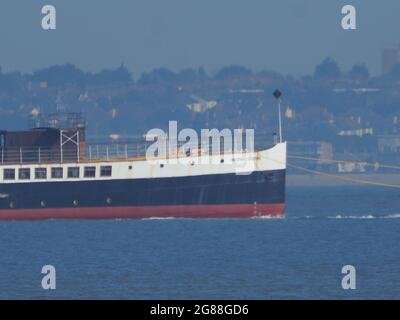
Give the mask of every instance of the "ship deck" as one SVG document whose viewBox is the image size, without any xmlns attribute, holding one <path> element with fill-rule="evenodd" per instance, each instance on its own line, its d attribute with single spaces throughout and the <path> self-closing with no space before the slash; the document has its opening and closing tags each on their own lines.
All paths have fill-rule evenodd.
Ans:
<svg viewBox="0 0 400 320">
<path fill-rule="evenodd" d="M 161 160 L 173 158 L 186 158 L 189 154 L 178 152 L 171 154 L 163 153 L 162 156 L 155 156 L 154 158 L 146 156 L 146 145 L 120 144 L 92 144 L 72 150 L 70 149 L 64 150 L 60 149 L 36 147 L 32 148 L 24 148 L 0 149 L 0 165 L 37 164 L 77 163 L 95 163 L 133 161 L 154 160 Z M 233 154 L 233 151 L 227 152 L 223 151 L 206 153 L 203 149 L 195 149 L 191 155 L 199 156 L 202 155 L 222 155 Z M 268 147 L 258 148 L 258 150 L 266 149 L 273 146 L 269 145 Z"/>
</svg>

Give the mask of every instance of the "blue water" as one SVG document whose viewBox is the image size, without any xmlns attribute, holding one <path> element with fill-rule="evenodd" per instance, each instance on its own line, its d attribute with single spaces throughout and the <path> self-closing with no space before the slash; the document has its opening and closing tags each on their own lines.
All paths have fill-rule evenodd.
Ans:
<svg viewBox="0 0 400 320">
<path fill-rule="evenodd" d="M 215 220 L 191 220 L 177 219 L 163 220 L 0 222 L 0 299 L 16 298 L 123 299 L 315 299 L 370 299 L 375 298 L 400 299 L 400 190 L 376 187 L 336 187 L 308 188 L 287 188 L 287 215 L 285 219 Z M 57 275 L 56 290 L 45 291 L 41 287 L 42 265 L 55 265 Z M 356 290 L 342 290 L 342 266 L 350 264 L 357 268 Z"/>
</svg>

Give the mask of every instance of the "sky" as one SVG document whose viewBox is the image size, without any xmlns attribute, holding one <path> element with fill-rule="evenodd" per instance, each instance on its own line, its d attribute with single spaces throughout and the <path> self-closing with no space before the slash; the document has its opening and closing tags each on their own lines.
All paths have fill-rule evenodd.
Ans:
<svg viewBox="0 0 400 320">
<path fill-rule="evenodd" d="M 191 67 L 203 67 L 212 74 L 224 66 L 234 64 L 242 65 L 257 71 L 265 69 L 298 76 L 312 73 L 316 65 L 328 56 L 335 58 L 344 72 L 356 63 L 366 63 L 372 74 L 381 74 L 380 49 L 400 42 L 400 1 L 394 0 L 182 0 L 0 0 L 0 67 L 5 71 L 15 71 L 30 72 L 50 65 L 70 62 L 87 71 L 96 71 L 106 68 L 114 68 L 124 63 L 136 78 L 142 73 L 158 67 L 165 67 L 175 70 Z M 41 28 L 41 8 L 48 3 L 56 7 L 57 30 L 46 31 Z M 343 30 L 341 26 L 342 7 L 347 4 L 355 5 L 357 12 L 357 30 Z"/>
</svg>

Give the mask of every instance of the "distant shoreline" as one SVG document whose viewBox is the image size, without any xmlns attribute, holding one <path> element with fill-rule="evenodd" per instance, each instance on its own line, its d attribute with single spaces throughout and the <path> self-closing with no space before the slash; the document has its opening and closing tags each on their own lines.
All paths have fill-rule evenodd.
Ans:
<svg viewBox="0 0 400 320">
<path fill-rule="evenodd" d="M 359 183 L 342 180 L 343 179 L 318 175 L 306 174 L 288 174 L 286 178 L 286 182 L 287 186 L 340 186 L 349 185 L 368 186 L 368 184 Z M 396 185 L 400 185 L 400 174 L 385 174 L 369 173 L 367 174 L 334 174 L 340 177 L 347 178 L 369 181 L 376 183 L 382 183 Z"/>
</svg>

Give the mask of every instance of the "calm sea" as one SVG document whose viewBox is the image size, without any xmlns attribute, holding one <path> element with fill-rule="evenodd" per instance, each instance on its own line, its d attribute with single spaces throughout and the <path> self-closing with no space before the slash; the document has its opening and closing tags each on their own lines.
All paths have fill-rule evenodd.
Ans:
<svg viewBox="0 0 400 320">
<path fill-rule="evenodd" d="M 0 222 L 0 299 L 16 298 L 119 299 L 310 299 L 370 299 L 375 298 L 400 299 L 400 190 L 375 187 L 292 187 L 287 190 L 287 214 L 285 219 L 215 220 L 169 219 L 163 220 Z M 56 268 L 56 290 L 45 291 L 41 288 L 42 266 L 51 264 Z M 356 268 L 356 290 L 342 290 L 342 266 L 351 264 Z"/>
</svg>

